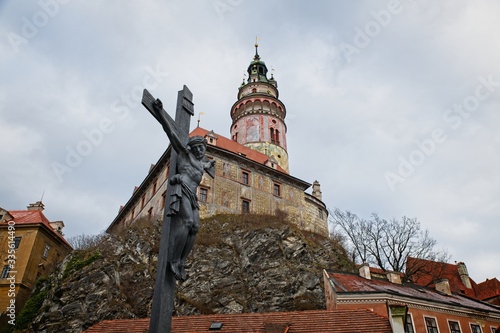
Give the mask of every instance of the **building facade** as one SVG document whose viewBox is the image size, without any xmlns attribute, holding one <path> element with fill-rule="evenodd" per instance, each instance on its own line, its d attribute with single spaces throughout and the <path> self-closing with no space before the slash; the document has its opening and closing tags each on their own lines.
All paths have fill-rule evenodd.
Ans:
<svg viewBox="0 0 500 333">
<path fill-rule="evenodd" d="M 343 272 L 324 271 L 324 281 L 327 310 L 366 309 L 389 319 L 394 333 L 418 333 L 422 332 L 435 333 L 495 333 L 496 328 L 500 327 L 500 308 L 469 297 L 461 293 L 453 293 L 447 278 L 436 282 L 434 288 L 425 287 L 412 283 L 402 282 L 400 273 L 386 272 L 386 277 L 377 277 L 372 274 L 369 267 L 365 265 L 360 268 L 359 274 Z"/>
<path fill-rule="evenodd" d="M 322 200 L 320 185 L 316 180 L 312 184 L 292 176 L 289 172 L 288 158 L 286 142 L 285 106 L 278 98 L 277 81 L 272 77 L 267 79 L 267 67 L 258 54 L 256 44 L 256 53 L 248 68 L 248 81 L 242 83 L 238 90 L 237 100 L 231 108 L 231 139 L 211 131 L 198 127 L 191 132 L 190 136 L 199 135 L 205 137 L 208 143 L 206 157 L 215 160 L 215 178 L 204 175 L 197 192 L 200 208 L 200 218 L 208 217 L 221 213 L 237 214 L 244 213 L 274 214 L 278 211 L 286 212 L 290 220 L 303 230 L 328 236 L 328 211 Z M 156 164 L 152 165 L 148 174 L 140 186 L 136 187 L 131 197 L 125 205 L 121 207 L 118 214 L 106 231 L 112 233 L 126 227 L 140 218 L 151 218 L 161 215 L 164 209 L 171 147 L 168 147 Z M 312 193 L 305 192 L 312 186 Z"/>
<path fill-rule="evenodd" d="M 30 295 L 36 281 L 39 277 L 48 275 L 56 265 L 60 263 L 73 249 L 64 238 L 62 231 L 65 224 L 61 221 L 50 222 L 43 213 L 44 207 L 41 201 L 28 205 L 27 210 L 7 210 L 0 208 L 0 258 L 1 262 L 0 291 L 0 312 L 4 321 L 6 310 L 8 315 L 14 308 L 15 314 L 19 312 Z"/>
</svg>

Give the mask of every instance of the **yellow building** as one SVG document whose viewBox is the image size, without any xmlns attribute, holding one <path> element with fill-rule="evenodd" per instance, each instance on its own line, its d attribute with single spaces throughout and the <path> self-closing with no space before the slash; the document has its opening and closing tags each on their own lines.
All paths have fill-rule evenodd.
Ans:
<svg viewBox="0 0 500 333">
<path fill-rule="evenodd" d="M 256 44 L 256 53 L 247 70 L 249 79 L 239 86 L 237 98 L 230 111 L 232 122 L 230 130 L 231 139 L 199 127 L 191 131 L 190 136 L 198 135 L 206 138 L 208 144 L 206 154 L 206 158 L 215 160 L 215 178 L 204 175 L 197 192 L 200 206 L 200 217 L 206 217 L 221 213 L 247 213 L 274 214 L 278 211 L 285 211 L 300 229 L 328 236 L 328 214 L 326 206 L 323 202 L 319 182 L 310 183 L 292 176 L 289 171 L 286 134 L 287 130 L 285 122 L 286 108 L 280 100 L 277 82 L 273 76 L 267 77 L 267 67 L 258 54 Z M 117 216 L 106 231 L 112 233 L 128 226 L 139 218 L 151 218 L 162 214 L 165 202 L 170 152 L 170 146 L 155 164 L 151 166 L 149 173 L 140 186 L 135 188 L 131 197 L 125 205 L 121 207 Z M 312 184 L 312 190 L 310 194 L 305 192 Z"/>
<path fill-rule="evenodd" d="M 0 313 L 5 320 L 5 313 L 9 321 L 13 317 L 13 313 L 18 314 L 29 297 L 37 278 L 46 275 L 71 252 L 72 248 L 64 238 L 62 232 L 64 225 L 62 221 L 50 222 L 43 213 L 44 207 L 43 203 L 39 201 L 29 205 L 26 210 L 7 210 L 0 208 L 0 267 L 1 271 L 0 280 Z"/>
</svg>

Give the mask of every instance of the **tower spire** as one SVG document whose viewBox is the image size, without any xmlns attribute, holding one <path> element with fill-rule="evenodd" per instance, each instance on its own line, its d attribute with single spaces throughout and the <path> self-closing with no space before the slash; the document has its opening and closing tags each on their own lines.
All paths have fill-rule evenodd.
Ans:
<svg viewBox="0 0 500 333">
<path fill-rule="evenodd" d="M 258 38 L 256 38 L 255 47 L 255 56 L 247 68 L 248 80 L 239 87 L 238 95 L 238 99 L 231 109 L 231 117 L 233 121 L 231 127 L 231 135 L 233 140 L 239 143 L 264 154 L 269 157 L 269 161 L 274 161 L 270 165 L 277 164 L 288 173 L 289 171 L 286 138 L 286 125 L 285 123 L 286 111 L 285 105 L 279 100 L 279 93 L 277 87 L 277 83 L 272 74 L 270 79 L 267 75 L 268 70 L 266 65 L 259 55 L 258 50 Z"/>
<path fill-rule="evenodd" d="M 258 53 L 258 39 L 260 38 L 256 37 L 255 46 L 255 53 L 254 60 L 256 61 L 260 60 L 260 57 Z"/>
</svg>

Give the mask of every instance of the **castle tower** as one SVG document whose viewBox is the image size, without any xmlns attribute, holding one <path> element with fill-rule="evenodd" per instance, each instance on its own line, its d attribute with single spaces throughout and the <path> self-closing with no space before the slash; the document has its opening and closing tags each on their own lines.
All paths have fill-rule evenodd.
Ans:
<svg viewBox="0 0 500 333">
<path fill-rule="evenodd" d="M 278 164 L 282 168 L 289 174 L 289 167 L 286 140 L 286 126 L 284 120 L 286 116 L 286 109 L 283 103 L 278 99 L 279 93 L 277 87 L 277 83 L 272 74 L 270 78 L 267 77 L 268 70 L 264 62 L 260 60 L 258 52 L 258 43 L 255 44 L 256 53 L 247 70 L 248 74 L 247 82 L 243 81 L 239 89 L 237 97 L 238 99 L 231 109 L 231 119 L 232 117 L 231 134 L 232 140 L 269 156 L 270 165 Z"/>
</svg>

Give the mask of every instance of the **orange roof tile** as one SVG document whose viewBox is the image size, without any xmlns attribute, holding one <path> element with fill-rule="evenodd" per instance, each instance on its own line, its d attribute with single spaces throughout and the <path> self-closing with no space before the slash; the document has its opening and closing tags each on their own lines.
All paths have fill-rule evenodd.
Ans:
<svg viewBox="0 0 500 333">
<path fill-rule="evenodd" d="M 487 279 L 486 281 L 479 283 L 476 287 L 476 291 L 478 299 L 482 300 L 486 300 L 497 296 L 500 296 L 500 281 L 496 278 L 492 278 L 494 279 Z"/>
<path fill-rule="evenodd" d="M 173 317 L 172 324 L 172 333 L 226 332 L 237 333 L 246 333 L 250 332 L 259 333 L 313 333 L 329 332 L 333 333 L 350 332 L 366 332 L 375 333 L 392 332 L 388 319 L 378 315 L 366 309 L 359 309 L 355 310 L 321 310 L 294 312 L 224 314 L 189 316 Z M 143 333 L 148 331 L 149 319 L 140 319 L 105 320 L 84 331 L 84 333 Z M 209 330 L 210 324 L 218 321 L 223 324 L 221 330 Z"/>
<path fill-rule="evenodd" d="M 438 279 L 448 279 L 452 292 L 466 295 L 473 298 L 476 298 L 475 288 L 476 284 L 471 278 L 470 280 L 472 288 L 468 288 L 461 280 L 457 265 L 416 258 L 408 257 L 406 267 L 407 267 L 407 271 L 412 269 L 412 267 L 417 267 L 417 272 L 412 277 L 413 283 L 424 286 L 434 287 L 434 281 Z"/>
<path fill-rule="evenodd" d="M 216 146 L 237 154 L 241 154 L 250 159 L 261 164 L 265 164 L 269 160 L 269 156 L 247 147 L 216 133 L 217 137 L 217 144 Z M 194 136 L 198 135 L 203 137 L 210 132 L 209 131 L 200 127 L 196 127 L 190 134 L 190 136 Z M 288 173 L 278 165 L 277 169 L 284 173 Z"/>
</svg>

